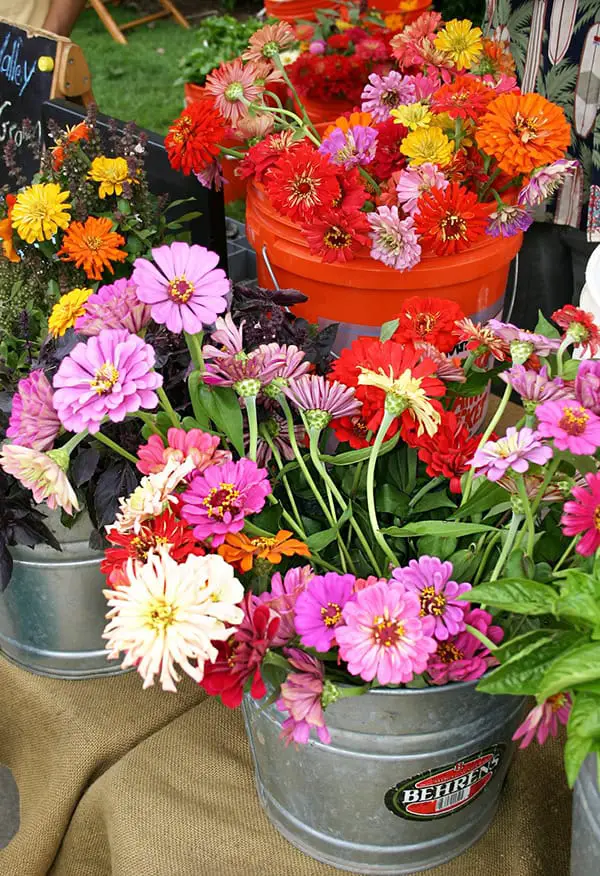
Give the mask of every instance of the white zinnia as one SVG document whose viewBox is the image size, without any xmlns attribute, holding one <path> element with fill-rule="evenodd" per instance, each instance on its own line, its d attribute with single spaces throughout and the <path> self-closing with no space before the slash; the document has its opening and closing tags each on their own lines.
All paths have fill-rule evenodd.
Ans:
<svg viewBox="0 0 600 876">
<path fill-rule="evenodd" d="M 199 556 L 191 555 L 180 565 L 168 555 L 168 547 L 148 551 L 147 561 L 142 565 L 128 560 L 126 574 L 129 584 L 104 591 L 110 609 L 107 614 L 108 623 L 104 632 L 110 659 L 117 659 L 120 652 L 125 652 L 122 668 L 135 667 L 144 680 L 144 688 L 152 686 L 157 673 L 163 690 L 175 691 L 180 677 L 175 670 L 175 663 L 198 683 L 203 679 L 205 661 L 214 662 L 219 654 L 213 641 L 226 641 L 235 631 L 235 626 L 240 624 L 244 616 L 239 604 L 245 595 L 241 583 L 235 578 L 233 568 L 219 555 Z"/>
<path fill-rule="evenodd" d="M 175 491 L 178 486 L 195 468 L 195 463 L 190 455 L 181 463 L 174 457 L 170 457 L 161 471 L 144 477 L 138 487 L 125 499 L 119 498 L 120 510 L 113 525 L 107 527 L 108 532 L 113 528 L 122 534 L 130 531 L 139 532 L 142 523 L 161 514 L 175 498 Z"/>
</svg>

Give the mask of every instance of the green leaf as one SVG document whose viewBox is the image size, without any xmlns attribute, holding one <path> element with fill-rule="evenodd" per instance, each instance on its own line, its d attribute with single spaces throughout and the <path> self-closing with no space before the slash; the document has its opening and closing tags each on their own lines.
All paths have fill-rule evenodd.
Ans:
<svg viewBox="0 0 600 876">
<path fill-rule="evenodd" d="M 308 537 L 306 542 L 310 550 L 316 552 L 320 552 L 337 538 L 338 532 L 338 528 L 331 528 L 314 533 L 315 534 Z"/>
<path fill-rule="evenodd" d="M 572 631 L 557 631 L 552 637 L 533 649 L 524 648 L 521 654 L 513 656 L 510 661 L 505 663 L 483 678 L 477 689 L 490 694 L 533 695 L 538 695 L 544 676 L 559 654 L 576 645 L 578 634 Z"/>
<path fill-rule="evenodd" d="M 570 359 L 565 362 L 563 368 L 562 377 L 566 380 L 573 380 L 576 378 L 579 368 L 579 361 L 574 359 Z"/>
<path fill-rule="evenodd" d="M 367 460 L 371 453 L 371 447 L 348 451 L 334 456 L 322 454 L 320 454 L 320 459 L 327 464 L 342 466 L 350 465 Z M 383 444 L 378 454 L 378 459 L 393 450 L 399 440 L 400 434 L 398 433 Z"/>
<path fill-rule="evenodd" d="M 600 678 L 600 642 L 582 644 L 557 658 L 544 676 L 539 695 L 546 698 L 554 694 L 571 688 L 581 683 L 595 681 Z M 582 635 L 576 634 L 580 641 Z"/>
<path fill-rule="evenodd" d="M 381 327 L 380 334 L 380 341 L 384 342 L 392 338 L 392 337 L 397 330 L 399 325 L 399 319 L 394 319 L 384 323 Z"/>
<path fill-rule="evenodd" d="M 593 693 L 576 691 L 574 699 L 573 706 L 569 719 L 569 733 L 573 732 L 579 736 L 592 737 L 600 739 L 600 696 Z"/>
<path fill-rule="evenodd" d="M 217 427 L 228 439 L 233 445 L 240 456 L 244 456 L 245 450 L 243 436 L 243 417 L 238 397 L 232 389 L 224 387 L 208 387 L 203 384 L 198 387 L 199 397 L 208 414 Z"/>
<path fill-rule="evenodd" d="M 587 574 L 580 570 L 575 569 L 569 571 L 560 590 L 556 605 L 555 613 L 559 616 L 570 620 L 581 621 L 593 627 L 600 625 L 600 596 L 599 589 L 592 576 Z"/>
<path fill-rule="evenodd" d="M 463 505 L 456 509 L 452 516 L 458 518 L 466 516 L 470 516 L 487 511 L 496 505 L 506 500 L 508 493 L 502 487 L 487 481 L 483 481 L 481 485 L 470 499 Z"/>
<path fill-rule="evenodd" d="M 559 332 L 555 326 L 547 320 L 540 310 L 538 310 L 538 320 L 534 332 L 544 335 L 549 338 L 558 339 L 561 337 Z"/>
<path fill-rule="evenodd" d="M 408 513 L 409 498 L 406 493 L 402 492 L 396 487 L 390 484 L 384 484 L 376 490 L 376 506 L 379 511 L 392 514 L 398 517 L 403 517 Z"/>
<path fill-rule="evenodd" d="M 382 533 L 395 537 L 448 536 L 459 537 L 485 532 L 495 531 L 494 527 L 478 524 L 463 523 L 451 521 L 420 521 L 400 527 L 389 527 L 382 530 Z"/>
<path fill-rule="evenodd" d="M 458 582 L 470 581 L 473 577 L 480 559 L 476 552 L 470 549 L 462 549 L 453 553 L 448 559 L 452 563 L 453 569 L 452 579 Z"/>
<path fill-rule="evenodd" d="M 417 549 L 420 556 L 426 555 L 438 557 L 440 560 L 444 561 L 450 557 L 456 549 L 457 545 L 457 539 L 452 537 L 444 536 L 432 536 L 428 535 L 419 539 Z"/>
<path fill-rule="evenodd" d="M 440 491 L 435 492 L 430 492 L 424 495 L 412 508 L 413 514 L 419 514 L 442 508 L 451 508 L 454 510 L 456 506 L 455 502 L 448 496 L 446 492 Z"/>
<path fill-rule="evenodd" d="M 573 788 L 581 767 L 583 763 L 594 747 L 594 742 L 591 738 L 578 736 L 569 732 L 564 749 L 564 758 L 566 775 L 569 787 Z"/>
<path fill-rule="evenodd" d="M 451 383 L 448 385 L 453 395 L 460 397 L 474 397 L 483 393 L 487 388 L 493 375 L 491 370 L 487 371 L 479 371 L 475 369 L 469 373 L 467 380 L 463 383 Z"/>
<path fill-rule="evenodd" d="M 481 584 L 469 591 L 469 601 L 473 601 L 520 614 L 535 615 L 553 614 L 557 596 L 555 589 L 545 584 L 532 580 L 521 578 L 506 578 Z"/>
<path fill-rule="evenodd" d="M 502 644 L 494 651 L 494 655 L 501 664 L 505 664 L 517 657 L 524 657 L 557 635 L 561 633 L 560 631 L 544 628 L 529 631 Z"/>
</svg>

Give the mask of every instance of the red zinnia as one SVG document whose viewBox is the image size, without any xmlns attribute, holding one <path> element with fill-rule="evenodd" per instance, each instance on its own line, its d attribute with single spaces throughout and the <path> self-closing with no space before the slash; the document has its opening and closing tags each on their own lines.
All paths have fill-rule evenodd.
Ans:
<svg viewBox="0 0 600 876">
<path fill-rule="evenodd" d="M 374 126 L 378 133 L 375 156 L 369 166 L 369 173 L 378 180 L 387 180 L 393 172 L 403 170 L 408 160 L 400 151 L 401 141 L 405 139 L 409 132 L 408 128 L 395 123 L 394 119 L 390 118 L 384 122 Z"/>
<path fill-rule="evenodd" d="M 334 200 L 333 205 L 336 208 L 342 208 L 348 211 L 359 211 L 364 205 L 369 198 L 369 194 L 365 188 L 364 181 L 357 168 L 353 168 L 349 171 L 341 170 L 338 167 L 336 175 L 340 191 L 340 195 Z"/>
<path fill-rule="evenodd" d="M 354 449 L 361 449 L 368 446 L 373 443 L 374 435 L 369 442 L 366 437 L 369 431 L 365 422 L 361 415 L 340 418 L 332 421 L 330 425 L 339 441 L 343 443 L 347 443 Z"/>
<path fill-rule="evenodd" d="M 406 300 L 401 311 L 395 315 L 399 321 L 399 325 L 393 336 L 393 340 L 402 344 L 410 342 L 415 343 L 428 343 L 434 346 L 442 353 L 448 353 L 453 350 L 456 345 L 459 333 L 455 321 L 464 319 L 464 314 L 457 303 L 450 300 L 438 298 L 424 298 L 416 296 Z"/>
<path fill-rule="evenodd" d="M 300 141 L 294 141 L 294 131 L 287 130 L 268 135 L 265 139 L 250 147 L 240 165 L 239 172 L 240 177 L 245 178 L 253 176 L 257 182 L 264 183 L 267 175 L 273 166 L 284 154 L 288 154 L 300 145 Z"/>
<path fill-rule="evenodd" d="M 273 167 L 266 182 L 267 192 L 275 208 L 293 220 L 305 223 L 311 223 L 318 213 L 331 205 L 335 198 L 339 197 L 340 191 L 335 168 L 328 160 L 307 143 L 302 143 L 297 149 L 282 156 Z"/>
<path fill-rule="evenodd" d="M 600 347 L 600 332 L 592 314 L 570 304 L 567 304 L 552 314 L 552 320 L 562 328 L 566 330 L 575 343 L 583 346 L 585 355 L 595 357 Z"/>
<path fill-rule="evenodd" d="M 212 100 L 206 99 L 190 103 L 170 127 L 164 141 L 170 163 L 175 170 L 180 170 L 186 175 L 199 173 L 212 163 L 214 157 L 218 155 L 227 130 L 226 123 L 215 107 Z"/>
<path fill-rule="evenodd" d="M 282 619 L 265 604 L 256 604 L 256 598 L 250 593 L 246 593 L 242 605 L 244 612 L 244 619 L 232 638 L 226 642 L 217 644 L 219 655 L 214 664 L 206 663 L 204 676 L 201 685 L 209 695 L 220 695 L 224 705 L 230 708 L 237 708 L 241 703 L 246 683 L 251 680 L 250 693 L 256 699 L 262 698 L 266 693 L 266 688 L 261 675 L 261 665 L 267 651 L 271 645 Z"/>
<path fill-rule="evenodd" d="M 426 433 L 420 437 L 418 455 L 420 460 L 427 464 L 426 472 L 432 478 L 443 476 L 450 480 L 450 490 L 454 493 L 461 493 L 460 478 L 470 468 L 468 463 L 472 458 L 479 444 L 480 436 L 470 436 L 469 431 L 457 418 L 453 412 L 443 411 L 442 420 L 435 435 L 430 438 Z"/>
<path fill-rule="evenodd" d="M 315 218 L 310 225 L 304 225 L 302 229 L 304 236 L 308 242 L 312 254 L 319 256 L 324 262 L 346 262 L 353 259 L 356 252 L 360 247 L 368 245 L 369 241 L 368 234 L 370 227 L 364 215 L 356 211 L 341 209 L 335 210 L 329 209 L 319 218 Z"/>
<path fill-rule="evenodd" d="M 488 104 L 494 96 L 493 90 L 486 86 L 477 78 L 469 74 L 457 75 L 453 82 L 443 85 L 432 94 L 432 109 L 437 113 L 447 113 L 452 119 L 461 118 L 469 118 L 476 119 L 485 112 Z"/>
<path fill-rule="evenodd" d="M 203 555 L 207 552 L 195 539 L 191 530 L 178 518 L 169 509 L 160 515 L 145 522 L 138 533 L 121 533 L 116 530 L 107 531 L 107 540 L 116 547 L 107 548 L 100 567 L 110 586 L 116 586 L 115 574 L 121 570 L 129 559 L 142 563 L 146 562 L 148 550 L 164 545 L 168 546 L 170 556 L 180 564 L 190 555 Z"/>
<path fill-rule="evenodd" d="M 475 194 L 466 190 L 454 181 L 445 189 L 434 187 L 420 196 L 418 203 L 418 209 L 414 216 L 416 232 L 421 236 L 421 244 L 437 255 L 452 255 L 468 249 L 472 243 L 484 237 L 489 219 L 489 207 L 478 202 Z"/>
</svg>

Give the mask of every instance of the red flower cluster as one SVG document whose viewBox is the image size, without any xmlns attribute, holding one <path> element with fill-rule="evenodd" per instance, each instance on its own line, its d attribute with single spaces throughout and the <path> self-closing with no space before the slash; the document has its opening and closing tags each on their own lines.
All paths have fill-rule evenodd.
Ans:
<svg viewBox="0 0 600 876">
<path fill-rule="evenodd" d="M 274 164 L 265 180 L 268 194 L 275 208 L 294 221 L 302 223 L 311 223 L 317 213 L 332 207 L 335 199 L 341 196 L 335 167 L 307 142 L 303 141 L 297 148 L 285 154 Z"/>
<path fill-rule="evenodd" d="M 198 174 L 208 167 L 219 153 L 221 145 L 227 131 L 227 124 L 216 108 L 212 100 L 206 99 L 189 104 L 171 126 L 164 142 L 171 165 L 175 170 L 181 170 L 185 175 Z"/>
<path fill-rule="evenodd" d="M 401 311 L 395 315 L 399 322 L 398 327 L 393 336 L 393 340 L 399 343 L 429 343 L 443 353 L 450 353 L 456 345 L 459 335 L 456 321 L 464 318 L 464 314 L 459 305 L 446 299 L 432 298 L 410 297 L 404 304 Z"/>
<path fill-rule="evenodd" d="M 461 477 L 468 469 L 468 463 L 473 457 L 480 441 L 480 435 L 471 437 L 467 428 L 459 421 L 454 413 L 450 411 L 444 411 L 442 415 L 442 421 L 435 435 L 431 438 L 425 434 L 419 438 L 418 456 L 421 461 L 427 464 L 426 472 L 432 478 L 442 476 L 450 480 L 450 490 L 454 493 L 461 493 Z"/>
<path fill-rule="evenodd" d="M 481 80 L 470 74 L 457 75 L 451 83 L 444 84 L 432 94 L 432 107 L 436 113 L 447 113 L 451 118 L 476 119 L 485 112 L 489 103 L 495 95 L 492 89 L 483 84 Z"/>
<path fill-rule="evenodd" d="M 420 236 L 422 246 L 437 255 L 445 256 L 459 253 L 470 247 L 472 243 L 484 237 L 489 219 L 489 206 L 478 202 L 476 194 L 468 191 L 454 181 L 445 189 L 434 187 L 420 197 L 418 211 L 415 215 L 415 228 Z"/>
<path fill-rule="evenodd" d="M 570 333 L 577 343 L 584 346 L 587 354 L 594 358 L 600 349 L 600 332 L 594 321 L 594 315 L 570 304 L 567 304 L 552 314 L 552 320 L 562 328 Z"/>
</svg>

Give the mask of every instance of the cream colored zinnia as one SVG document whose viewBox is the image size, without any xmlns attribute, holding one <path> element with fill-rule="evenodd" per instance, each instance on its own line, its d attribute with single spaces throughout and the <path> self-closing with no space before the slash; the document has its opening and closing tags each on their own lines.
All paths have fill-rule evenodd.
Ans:
<svg viewBox="0 0 600 876">
<path fill-rule="evenodd" d="M 162 513 L 170 504 L 176 500 L 175 491 L 178 486 L 196 467 L 191 455 L 181 463 L 178 458 L 170 457 L 167 461 L 162 471 L 145 476 L 138 487 L 125 499 L 119 498 L 120 509 L 113 525 L 108 527 L 108 530 L 115 529 L 122 534 L 131 531 L 138 532 L 143 522 Z"/>
<path fill-rule="evenodd" d="M 421 378 L 415 378 L 409 368 L 398 377 L 394 377 L 392 367 L 387 375 L 381 367 L 377 372 L 362 368 L 358 380 L 359 385 L 374 386 L 386 392 L 386 409 L 397 415 L 406 410 L 410 411 L 418 423 L 417 433 L 420 437 L 424 430 L 430 437 L 436 434 L 442 418 L 439 413 L 433 406 L 421 385 Z"/>
</svg>

